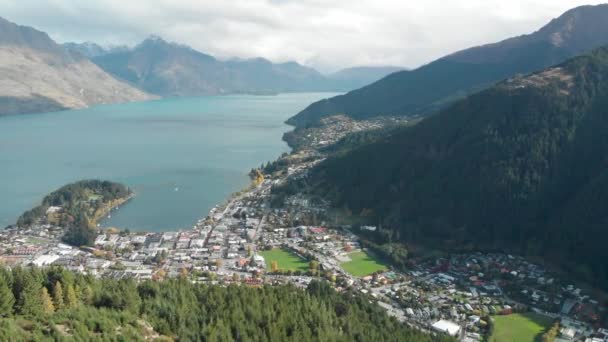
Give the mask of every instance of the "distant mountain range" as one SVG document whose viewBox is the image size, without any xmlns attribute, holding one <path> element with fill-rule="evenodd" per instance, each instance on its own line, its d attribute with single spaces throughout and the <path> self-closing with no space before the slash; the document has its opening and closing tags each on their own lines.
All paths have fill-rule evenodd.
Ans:
<svg viewBox="0 0 608 342">
<path fill-rule="evenodd" d="M 317 102 L 290 119 L 288 123 L 300 127 L 317 125 L 322 117 L 335 114 L 344 114 L 357 119 L 362 119 L 377 116 L 427 114 L 445 106 L 457 99 L 490 86 L 494 83 L 517 74 L 526 74 L 561 62 L 567 59 L 608 43 L 608 5 L 585 6 L 572 9 L 534 33 L 505 40 L 501 42 L 468 49 L 447 56 L 414 70 L 394 73 L 372 84 L 343 95 Z"/>
<path fill-rule="evenodd" d="M 0 18 L 0 115 L 43 112 L 85 107 L 96 104 L 146 100 L 157 97 L 192 96 L 244 93 L 255 94 L 273 94 L 282 92 L 345 91 L 357 88 L 381 78 L 398 69 L 391 67 L 374 67 L 356 68 L 325 76 L 313 69 L 294 62 L 273 63 L 263 58 L 220 60 L 184 45 L 167 42 L 158 37 L 152 37 L 133 48 L 122 46 L 106 48 L 92 42 L 57 44 L 45 33 L 29 27 L 21 26 Z"/>
<path fill-rule="evenodd" d="M 310 175 L 322 195 L 333 199 L 336 206 L 347 208 L 356 214 L 363 213 L 376 224 L 382 224 L 394 241 L 404 241 L 460 250 L 472 249 L 511 250 L 545 258 L 569 267 L 573 273 L 595 284 L 608 284 L 608 165 L 608 46 L 529 76 L 512 78 L 454 104 L 414 126 L 396 131 L 375 142 L 358 148 L 345 155 L 329 159 Z"/>
<path fill-rule="evenodd" d="M 354 68 L 326 76 L 311 68 L 303 66 L 295 62 L 273 63 L 263 58 L 220 60 L 184 45 L 168 42 L 159 37 L 150 37 L 132 49 L 117 49 L 105 51 L 98 45 L 90 43 L 80 44 L 65 44 L 69 49 L 90 57 L 92 61 L 111 74 L 132 84 L 148 92 L 162 96 L 188 96 L 244 93 L 263 94 L 285 92 L 324 91 L 347 91 L 374 81 L 400 69 L 392 67 L 374 67 Z"/>
<path fill-rule="evenodd" d="M 153 97 L 109 75 L 82 55 L 71 54 L 53 41 L 48 35 L 29 27 L 20 26 L 0 18 L 0 115 L 42 112 L 85 107 L 95 104 L 146 100 Z"/>
<path fill-rule="evenodd" d="M 355 67 L 343 69 L 334 73 L 327 75 L 327 78 L 331 80 L 335 85 L 338 88 L 342 90 L 353 90 L 358 85 L 361 87 L 372 83 L 390 74 L 400 71 L 406 70 L 406 68 L 393 66 L 367 67 Z"/>
<path fill-rule="evenodd" d="M 263 59 L 221 61 L 209 55 L 197 51 L 187 46 L 167 42 L 157 36 L 147 39 L 133 49 L 105 54 L 93 58 L 92 61 L 108 72 L 148 92 L 164 96 L 188 96 L 239 93 L 270 93 L 290 91 L 330 90 L 322 84 L 324 77 L 315 70 L 294 63 L 275 64 Z"/>
</svg>

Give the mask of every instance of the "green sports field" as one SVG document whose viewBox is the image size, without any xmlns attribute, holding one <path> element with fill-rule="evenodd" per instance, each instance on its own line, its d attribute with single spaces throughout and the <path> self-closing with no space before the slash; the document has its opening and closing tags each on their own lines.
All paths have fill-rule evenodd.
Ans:
<svg viewBox="0 0 608 342">
<path fill-rule="evenodd" d="M 345 262 L 340 265 L 344 270 L 352 275 L 357 277 L 361 277 L 366 276 L 378 271 L 383 271 L 387 270 L 387 266 L 371 255 L 365 252 L 361 251 L 359 252 L 354 252 L 349 254 L 351 261 Z"/>
<path fill-rule="evenodd" d="M 285 250 L 278 248 L 276 248 L 269 251 L 263 251 L 258 254 L 264 257 L 266 263 L 266 267 L 269 271 L 271 268 L 272 261 L 277 261 L 279 269 L 285 271 L 290 270 L 294 271 L 298 270 L 303 271 L 307 271 L 309 267 L 309 263 L 297 256 Z"/>
<path fill-rule="evenodd" d="M 552 319 L 548 317 L 533 313 L 526 313 L 524 314 L 515 314 L 503 316 L 493 316 L 494 322 L 494 332 L 489 341 L 492 342 L 511 342 L 515 341 L 520 342 L 532 342 L 539 341 L 543 333 L 549 328 L 552 323 Z"/>
</svg>

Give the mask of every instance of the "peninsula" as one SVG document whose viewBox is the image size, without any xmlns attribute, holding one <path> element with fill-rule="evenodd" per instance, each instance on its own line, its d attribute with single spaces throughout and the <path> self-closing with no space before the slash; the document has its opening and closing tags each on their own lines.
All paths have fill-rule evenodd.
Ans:
<svg viewBox="0 0 608 342">
<path fill-rule="evenodd" d="M 17 227 L 27 228 L 33 225 L 45 225 L 63 227 L 63 241 L 76 246 L 91 245 L 97 235 L 97 221 L 108 214 L 111 210 L 123 204 L 135 195 L 127 186 L 118 183 L 96 180 L 84 180 L 66 185 L 46 196 L 40 205 L 22 214 L 17 221 Z"/>
</svg>

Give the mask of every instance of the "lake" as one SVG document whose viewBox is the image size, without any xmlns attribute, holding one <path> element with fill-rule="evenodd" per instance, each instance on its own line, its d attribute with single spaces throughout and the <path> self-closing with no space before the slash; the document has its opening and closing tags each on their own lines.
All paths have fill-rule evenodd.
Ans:
<svg viewBox="0 0 608 342">
<path fill-rule="evenodd" d="M 245 95 L 168 99 L 147 102 L 97 106 L 92 108 L 54 113 L 13 116 L 0 118 L 0 228 L 13 223 L 22 212 L 37 205 L 45 195 L 68 183 L 83 179 L 104 179 L 126 184 L 136 192 L 136 197 L 117 211 L 101 224 L 140 231 L 164 231 L 191 228 L 198 219 L 206 216 L 212 207 L 223 202 L 230 194 L 241 189 L 249 184 L 248 172 L 252 168 L 274 159 L 290 149 L 280 138 L 291 128 L 283 122 L 314 101 L 335 95 L 328 93 L 297 93 L 272 96 L 253 96 Z"/>
</svg>

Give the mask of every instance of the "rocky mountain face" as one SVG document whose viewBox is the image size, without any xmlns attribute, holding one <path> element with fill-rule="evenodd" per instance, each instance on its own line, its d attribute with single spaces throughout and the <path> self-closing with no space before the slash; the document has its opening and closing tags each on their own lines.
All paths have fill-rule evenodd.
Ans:
<svg viewBox="0 0 608 342">
<path fill-rule="evenodd" d="M 93 58 L 94 62 L 104 70 L 118 78 L 126 81 L 148 92 L 163 96 L 192 96 L 202 94 L 217 94 L 222 93 L 223 85 L 221 81 L 224 76 L 218 62 L 212 57 L 198 52 L 184 46 L 169 43 L 157 37 L 153 37 L 144 41 L 133 49 L 104 55 Z"/>
<path fill-rule="evenodd" d="M 390 68 L 367 68 L 346 71 L 329 76 L 325 76 L 313 69 L 294 62 L 273 63 L 263 58 L 220 60 L 184 45 L 167 42 L 158 37 L 150 37 L 134 48 L 121 46 L 108 48 L 90 42 L 57 44 L 45 33 L 29 27 L 21 26 L 0 18 L 0 115 L 42 112 L 85 107 L 97 104 L 144 100 L 157 97 L 192 96 L 242 93 L 259 94 L 272 94 L 280 92 L 317 91 L 346 91 L 357 87 L 370 80 L 377 79 L 396 69 Z"/>
<path fill-rule="evenodd" d="M 106 71 L 146 91 L 162 96 L 184 96 L 213 95 L 235 93 L 269 93 L 285 91 L 311 90 L 318 81 L 323 79 L 322 75 L 313 70 L 294 63 L 275 64 L 263 59 L 221 61 L 209 55 L 197 51 L 187 46 L 167 42 L 158 37 L 151 37 L 132 49 L 103 55 L 93 58 L 93 61 Z"/>
<path fill-rule="evenodd" d="M 520 73 L 526 74 L 550 66 L 608 43 L 608 5 L 585 6 L 572 9 L 534 33 L 509 39 L 497 43 L 477 47 L 454 53 L 414 70 L 394 73 L 377 82 L 344 95 L 320 101 L 311 105 L 288 121 L 291 124 L 301 127 L 317 125 L 322 117 L 335 114 L 345 114 L 354 118 L 362 119 L 379 115 L 406 115 L 431 113 L 462 97 L 485 88 L 496 82 Z"/>
<path fill-rule="evenodd" d="M 46 34 L 30 27 L 20 26 L 0 18 L 0 115 L 18 114 L 51 111 L 74 108 L 82 108 L 96 104 L 146 100 L 153 97 L 109 75 L 82 55 L 72 54 L 56 43 Z"/>
</svg>

